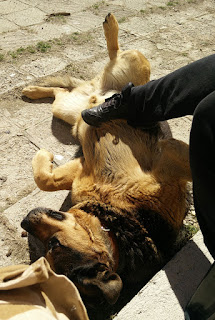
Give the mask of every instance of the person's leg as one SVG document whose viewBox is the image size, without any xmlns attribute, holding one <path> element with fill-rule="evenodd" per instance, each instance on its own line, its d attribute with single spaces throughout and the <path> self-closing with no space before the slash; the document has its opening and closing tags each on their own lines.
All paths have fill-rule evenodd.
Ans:
<svg viewBox="0 0 215 320">
<path fill-rule="evenodd" d="M 194 113 L 193 121 L 190 136 L 190 162 L 193 181 L 194 203 L 196 213 L 199 224 L 204 237 L 205 243 L 214 259 L 215 257 L 215 91 L 213 91 L 199 103 Z"/>
<path fill-rule="evenodd" d="M 214 186 L 215 174 L 215 91 L 213 91 L 200 102 L 195 109 L 190 136 L 190 163 L 193 180 L 193 188 L 195 209 L 199 224 L 204 237 L 205 243 L 214 259 L 215 257 L 215 239 L 214 235 L 215 229 L 215 190 Z M 214 294 L 215 286 L 214 282 L 215 272 L 215 262 L 201 282 L 185 309 L 185 320 L 215 319 L 215 299 Z"/>
<path fill-rule="evenodd" d="M 129 124 L 136 126 L 155 121 L 162 121 L 193 114 L 198 104 L 208 95 L 215 90 L 215 54 L 213 54 L 191 63 L 157 80 L 151 81 L 142 86 L 132 88 L 129 98 L 129 111 L 128 120 Z"/>
<path fill-rule="evenodd" d="M 102 104 L 94 108 L 82 111 L 82 116 L 85 122 L 91 125 L 98 126 L 103 122 L 115 119 L 123 118 L 127 120 L 129 124 L 136 127 L 150 125 L 156 122 L 193 114 L 196 107 L 206 96 L 215 90 L 215 54 L 213 54 L 189 64 L 159 79 L 151 81 L 141 86 L 132 87 L 131 84 L 123 89 L 121 93 L 115 95 Z"/>
</svg>

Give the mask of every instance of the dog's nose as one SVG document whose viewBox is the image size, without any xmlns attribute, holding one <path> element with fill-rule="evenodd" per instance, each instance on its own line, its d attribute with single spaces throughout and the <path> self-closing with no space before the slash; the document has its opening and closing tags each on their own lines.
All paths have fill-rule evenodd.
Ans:
<svg viewBox="0 0 215 320">
<path fill-rule="evenodd" d="M 29 232 L 30 232 L 30 222 L 28 218 L 27 219 L 27 215 L 22 221 L 21 223 L 21 227 L 25 230 Z"/>
<path fill-rule="evenodd" d="M 47 209 L 43 208 L 36 208 L 32 210 L 31 210 L 26 217 L 22 220 L 21 225 L 22 228 L 28 232 L 32 233 L 32 224 L 38 223 L 40 220 L 41 215 L 43 212 L 44 214 Z"/>
</svg>

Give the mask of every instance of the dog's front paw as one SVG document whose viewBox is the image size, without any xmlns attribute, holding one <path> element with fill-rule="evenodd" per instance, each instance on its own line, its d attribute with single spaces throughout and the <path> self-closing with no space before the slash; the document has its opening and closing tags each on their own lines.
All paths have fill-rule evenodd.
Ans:
<svg viewBox="0 0 215 320">
<path fill-rule="evenodd" d="M 51 187 L 53 181 L 52 180 L 52 176 L 53 162 L 52 164 L 53 158 L 53 154 L 49 152 L 44 149 L 42 149 L 37 152 L 32 161 L 32 164 L 34 179 L 37 185 L 41 190 L 48 191 L 54 191 Z"/>
<path fill-rule="evenodd" d="M 22 91 L 22 95 L 27 97 L 31 99 L 36 99 L 40 98 L 41 94 L 40 95 L 39 87 L 37 86 L 29 86 L 25 88 Z"/>
<path fill-rule="evenodd" d="M 52 163 L 54 158 L 54 155 L 50 152 L 44 149 L 40 149 L 36 154 L 33 159 L 32 162 L 33 167 L 40 165 L 39 166 L 45 165 L 43 164 L 45 163 Z"/>
</svg>

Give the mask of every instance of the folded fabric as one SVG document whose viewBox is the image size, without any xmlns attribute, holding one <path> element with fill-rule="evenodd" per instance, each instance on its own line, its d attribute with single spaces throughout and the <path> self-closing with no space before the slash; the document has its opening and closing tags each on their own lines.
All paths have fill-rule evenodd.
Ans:
<svg viewBox="0 0 215 320">
<path fill-rule="evenodd" d="M 62 275 L 58 275 L 52 271 L 46 259 L 43 256 L 31 265 L 20 265 L 4 267 L 0 269 L 0 319 L 3 320 L 7 319 L 18 320 L 30 319 L 35 320 L 41 319 L 46 320 L 89 320 L 86 310 L 79 293 L 76 287 L 69 279 Z"/>
</svg>

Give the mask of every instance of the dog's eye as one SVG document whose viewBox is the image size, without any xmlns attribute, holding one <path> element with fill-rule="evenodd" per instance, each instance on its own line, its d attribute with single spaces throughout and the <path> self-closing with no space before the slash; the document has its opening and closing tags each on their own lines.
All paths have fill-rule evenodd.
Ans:
<svg viewBox="0 0 215 320">
<path fill-rule="evenodd" d="M 49 240 L 48 245 L 48 250 L 51 250 L 52 248 L 52 250 L 57 248 L 61 246 L 59 245 L 61 245 L 59 240 L 55 237 L 53 237 Z"/>
</svg>

